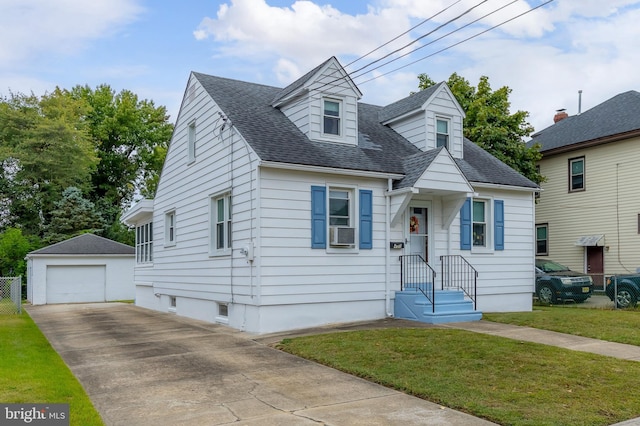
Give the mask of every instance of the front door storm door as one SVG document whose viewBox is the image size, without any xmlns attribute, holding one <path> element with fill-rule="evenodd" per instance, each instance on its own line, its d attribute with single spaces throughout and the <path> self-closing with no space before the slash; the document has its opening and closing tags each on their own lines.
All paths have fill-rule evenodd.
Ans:
<svg viewBox="0 0 640 426">
<path fill-rule="evenodd" d="M 409 206 L 408 225 L 407 234 L 408 254 L 417 255 L 421 255 L 425 262 L 429 262 L 429 250 L 428 227 L 428 208 L 425 206 L 413 206 Z"/>
</svg>

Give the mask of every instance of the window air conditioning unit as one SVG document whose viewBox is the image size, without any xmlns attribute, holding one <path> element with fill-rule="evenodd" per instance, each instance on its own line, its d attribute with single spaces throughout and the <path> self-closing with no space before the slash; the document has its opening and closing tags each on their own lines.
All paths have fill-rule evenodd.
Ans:
<svg viewBox="0 0 640 426">
<path fill-rule="evenodd" d="M 335 246 L 351 246 L 355 244 L 355 229 L 346 227 L 330 227 L 330 245 Z"/>
</svg>

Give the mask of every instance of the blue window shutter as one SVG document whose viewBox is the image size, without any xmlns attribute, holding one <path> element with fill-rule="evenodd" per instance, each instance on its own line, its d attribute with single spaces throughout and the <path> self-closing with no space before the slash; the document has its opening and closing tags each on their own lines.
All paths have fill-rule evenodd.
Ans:
<svg viewBox="0 0 640 426">
<path fill-rule="evenodd" d="M 467 198 L 464 203 L 460 211 L 460 250 L 471 250 L 471 244 L 472 238 L 471 231 L 472 227 L 471 214 L 471 199 Z"/>
<path fill-rule="evenodd" d="M 326 227 L 326 188 L 321 186 L 311 186 L 311 248 L 316 249 L 326 248 L 326 234 L 327 236 Z"/>
<path fill-rule="evenodd" d="M 360 221 L 359 236 L 359 245 L 360 249 L 372 249 L 372 224 L 373 220 L 372 209 L 372 190 L 360 190 L 360 194 L 359 205 L 360 213 L 359 217 Z"/>
<path fill-rule="evenodd" d="M 494 200 L 494 237 L 494 246 L 495 250 L 504 250 L 504 200 Z"/>
</svg>

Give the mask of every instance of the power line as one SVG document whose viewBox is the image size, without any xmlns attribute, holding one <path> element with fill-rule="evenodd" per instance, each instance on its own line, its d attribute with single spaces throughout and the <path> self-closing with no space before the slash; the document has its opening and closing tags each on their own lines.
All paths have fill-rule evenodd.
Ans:
<svg viewBox="0 0 640 426">
<path fill-rule="evenodd" d="M 437 42 L 481 20 L 517 2 L 519 0 L 513 0 L 509 3 L 504 5 L 499 8 L 492 11 L 454 30 L 435 39 L 424 45 L 417 48 L 383 64 L 371 70 L 367 71 L 368 72 L 374 71 L 387 65 L 393 62 L 409 55 L 413 53 Z M 360 74 L 355 76 L 351 76 L 352 80 L 358 78 L 366 74 L 366 72 Z"/>
<path fill-rule="evenodd" d="M 461 2 L 463 0 L 457 0 L 449 6 L 426 19 L 390 40 L 365 54 L 357 58 L 349 63 L 345 65 L 345 68 L 352 65 L 357 62 L 375 52 L 397 40 L 401 37 L 407 34 L 446 11 L 455 5 Z"/>
<path fill-rule="evenodd" d="M 489 0 L 484 0 L 468 9 L 462 13 L 446 22 L 440 25 L 434 29 L 424 34 L 407 44 L 387 54 L 382 57 L 371 62 L 365 66 L 351 72 L 350 74 L 357 73 L 382 60 L 414 44 L 420 40 L 430 35 L 449 24 L 459 19 L 469 13 L 476 8 L 483 4 Z"/>
<path fill-rule="evenodd" d="M 487 29 L 469 37 L 462 40 L 449 46 L 439 50 L 428 55 L 385 73 L 359 83 L 360 84 L 364 84 L 376 79 L 410 66 L 422 61 L 435 55 L 443 52 L 479 36 L 488 32 L 503 25 L 529 13 L 550 3 L 555 0 L 547 0 L 547 1 L 535 7 L 524 12 Z"/>
<path fill-rule="evenodd" d="M 453 18 L 435 28 L 427 33 L 422 35 L 409 43 L 393 51 L 378 59 L 373 61 L 362 67 L 356 70 L 349 72 L 346 77 L 338 77 L 330 81 L 323 84 L 315 90 L 319 90 L 328 86 L 337 87 L 340 85 L 333 84 L 339 81 L 346 80 L 346 78 L 350 78 L 354 74 L 364 70 L 374 64 L 406 48 L 420 40 L 430 35 L 449 24 L 459 19 L 484 3 L 485 3 L 489 0 L 484 0 Z M 445 9 L 432 16 L 428 20 L 442 13 L 450 8 L 458 2 L 452 4 Z M 393 62 L 407 55 L 406 54 L 385 63 L 383 66 Z M 394 39 L 395 40 L 412 30 L 408 30 Z M 359 77 L 373 70 L 365 71 L 357 77 Z M 460 29 L 454 30 L 450 34 L 454 33 Z M 383 45 L 383 46 L 392 42 L 390 41 Z M 360 58 L 352 62 L 349 65 L 360 59 Z M 380 47 L 373 50 L 372 52 L 379 49 Z M 414 27 L 415 28 L 421 25 L 422 23 Z M 377 66 L 374 70 L 379 68 Z"/>
</svg>

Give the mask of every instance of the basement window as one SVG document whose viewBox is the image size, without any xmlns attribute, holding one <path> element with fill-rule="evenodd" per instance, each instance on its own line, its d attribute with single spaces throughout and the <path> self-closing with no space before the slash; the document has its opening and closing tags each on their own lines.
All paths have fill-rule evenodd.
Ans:
<svg viewBox="0 0 640 426">
<path fill-rule="evenodd" d="M 228 305 L 223 303 L 219 303 L 218 306 L 218 316 L 224 317 L 228 317 Z"/>
</svg>

